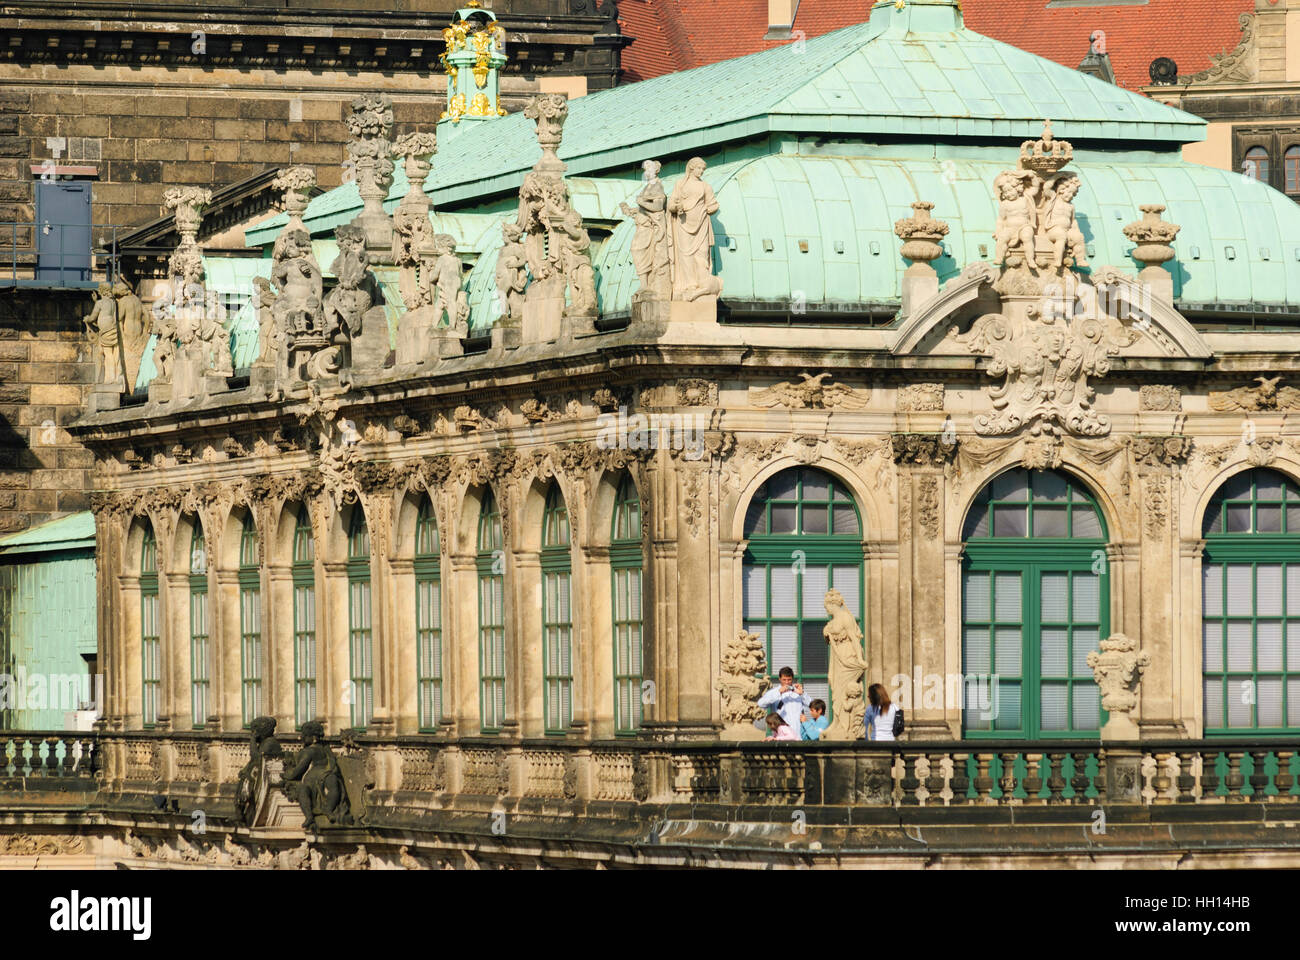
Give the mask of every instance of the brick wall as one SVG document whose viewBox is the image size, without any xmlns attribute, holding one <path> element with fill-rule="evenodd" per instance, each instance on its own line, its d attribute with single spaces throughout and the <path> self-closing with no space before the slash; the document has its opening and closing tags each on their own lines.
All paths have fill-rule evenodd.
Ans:
<svg viewBox="0 0 1300 960">
<path fill-rule="evenodd" d="M 80 319 L 90 311 L 91 299 L 86 291 L 18 290 L 7 290 L 0 301 L 0 533 L 14 532 L 89 507 L 93 455 L 69 436 L 65 426 L 83 413 L 94 372 L 92 348 Z"/>
</svg>

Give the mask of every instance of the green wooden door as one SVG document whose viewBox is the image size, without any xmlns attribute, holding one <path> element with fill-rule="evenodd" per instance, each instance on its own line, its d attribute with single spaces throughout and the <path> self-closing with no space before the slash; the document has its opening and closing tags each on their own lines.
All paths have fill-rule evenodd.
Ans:
<svg viewBox="0 0 1300 960">
<path fill-rule="evenodd" d="M 966 526 L 962 608 L 963 669 L 965 680 L 964 730 L 971 738 L 1075 738 L 1096 736 L 1102 721 L 1099 692 L 1085 658 L 1109 631 L 1108 587 L 1103 520 L 1095 503 L 1082 487 L 1060 473 L 1015 470 L 994 479 L 977 498 Z"/>
</svg>

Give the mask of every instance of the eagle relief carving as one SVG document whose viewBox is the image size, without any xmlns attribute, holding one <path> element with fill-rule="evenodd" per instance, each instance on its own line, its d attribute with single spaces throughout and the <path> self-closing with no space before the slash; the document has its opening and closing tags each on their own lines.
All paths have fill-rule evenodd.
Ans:
<svg viewBox="0 0 1300 960">
<path fill-rule="evenodd" d="M 800 383 L 788 381 L 775 384 L 771 387 L 754 390 L 751 395 L 752 402 L 759 407 L 783 406 L 789 409 L 806 408 L 820 409 L 824 408 L 861 409 L 866 406 L 870 396 L 870 390 L 857 390 L 846 385 L 826 382 L 833 376 L 830 372 L 813 375 L 805 372 L 800 374 Z"/>
</svg>

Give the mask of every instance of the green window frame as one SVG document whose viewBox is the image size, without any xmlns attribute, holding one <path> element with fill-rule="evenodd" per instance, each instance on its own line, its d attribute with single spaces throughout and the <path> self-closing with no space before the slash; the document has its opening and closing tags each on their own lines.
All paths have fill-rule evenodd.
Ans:
<svg viewBox="0 0 1300 960">
<path fill-rule="evenodd" d="M 349 519 L 347 572 L 349 605 L 349 665 L 351 685 L 350 696 L 351 725 L 355 728 L 365 728 L 373 717 L 373 620 L 370 557 L 371 545 L 363 509 L 358 503 L 353 508 Z"/>
<path fill-rule="evenodd" d="M 195 518 L 191 542 L 189 588 L 191 657 L 191 718 L 193 729 L 203 728 L 211 711 L 211 669 L 210 624 L 206 542 L 200 519 Z"/>
<path fill-rule="evenodd" d="M 432 504 L 427 499 L 421 504 L 416 523 L 414 573 L 415 583 L 417 659 L 417 694 L 420 730 L 433 732 L 444 717 L 443 682 L 442 596 L 440 573 L 440 537 Z"/>
<path fill-rule="evenodd" d="M 641 501 L 632 477 L 625 475 L 617 489 L 612 520 L 610 559 L 612 595 L 615 730 L 617 736 L 633 736 L 639 731 L 643 718 L 642 692 L 644 664 L 644 593 Z"/>
<path fill-rule="evenodd" d="M 862 523 L 858 507 L 847 487 L 831 474 L 810 467 L 784 469 L 767 480 L 754 494 L 745 518 L 746 549 L 742 566 L 744 629 L 759 635 L 766 647 L 768 668 L 772 674 L 789 665 L 809 697 L 826 701 L 828 717 L 833 711 L 828 687 L 829 649 L 823 633 L 827 618 L 824 602 L 826 591 L 834 587 L 844 596 L 847 609 L 862 623 L 863 555 Z"/>
<path fill-rule="evenodd" d="M 1030 471 L 1017 468 L 993 478 L 975 498 L 963 529 L 965 551 L 962 580 L 963 734 L 970 738 L 1037 739 L 1095 737 L 1106 716 L 1100 705 L 1100 693 L 1085 659 L 1109 633 L 1109 586 L 1104 519 L 1095 499 L 1074 479 L 1057 471 Z"/>
<path fill-rule="evenodd" d="M 264 712 L 263 688 L 264 660 L 259 552 L 256 529 L 251 513 L 243 518 L 240 534 L 238 578 L 240 614 L 241 648 L 241 702 L 243 727 L 247 728 L 253 720 Z"/>
<path fill-rule="evenodd" d="M 544 730 L 546 735 L 563 736 L 572 724 L 573 704 L 572 636 L 573 632 L 572 609 L 571 533 L 567 506 L 557 484 L 552 484 L 547 496 L 543 516 L 542 547 L 540 562 L 542 580 L 543 686 Z"/>
<path fill-rule="evenodd" d="M 501 517 L 495 496 L 490 489 L 485 492 L 480 512 L 477 546 L 479 662 L 480 684 L 480 731 L 486 734 L 498 733 L 506 719 L 506 691 L 507 672 L 505 634 L 505 560 Z"/>
<path fill-rule="evenodd" d="M 317 618 L 314 537 L 307 508 L 301 504 L 296 513 L 292 547 L 291 580 L 293 593 L 294 673 L 295 723 L 298 728 L 317 716 Z"/>
<path fill-rule="evenodd" d="M 141 569 L 140 584 L 141 604 L 142 724 L 147 729 L 156 725 L 161 706 L 161 644 L 158 563 L 157 543 L 152 527 L 147 525 L 144 529 L 141 550 Z"/>
<path fill-rule="evenodd" d="M 1227 479 L 1214 494 L 1203 521 L 1202 598 L 1203 703 L 1205 736 L 1239 736 L 1244 733 L 1293 736 L 1300 733 L 1300 484 L 1273 469 L 1252 469 Z"/>
</svg>

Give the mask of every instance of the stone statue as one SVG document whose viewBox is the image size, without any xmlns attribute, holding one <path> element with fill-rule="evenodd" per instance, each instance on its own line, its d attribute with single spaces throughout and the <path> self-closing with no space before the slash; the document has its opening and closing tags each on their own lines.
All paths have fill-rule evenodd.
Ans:
<svg viewBox="0 0 1300 960">
<path fill-rule="evenodd" d="M 1044 232 L 1052 247 L 1053 266 L 1060 268 L 1066 265 L 1067 253 L 1074 266 L 1087 266 L 1085 239 L 1075 219 L 1075 211 L 1072 201 L 1080 187 L 1080 180 L 1074 175 L 1064 175 L 1055 180 L 1053 194 L 1047 204 L 1043 225 Z"/>
<path fill-rule="evenodd" d="M 258 324 L 258 350 L 255 362 L 260 364 L 275 363 L 283 337 L 276 324 L 274 306 L 277 295 L 269 280 L 260 276 L 253 279 L 254 294 L 253 302 Z"/>
<path fill-rule="evenodd" d="M 392 262 L 399 267 L 399 291 L 408 310 L 417 309 L 420 300 L 418 273 L 422 254 L 427 251 L 432 231 L 429 215 L 431 205 L 423 185 L 431 169 L 432 159 L 437 147 L 436 135 L 432 132 L 414 131 L 399 137 L 392 147 L 392 157 L 403 159 L 404 169 L 410 186 L 393 216 Z"/>
<path fill-rule="evenodd" d="M 582 217 L 571 207 L 567 207 L 554 222 L 551 237 L 552 249 L 557 255 L 557 268 L 565 279 L 569 293 L 569 303 L 565 315 L 580 317 L 594 317 L 597 312 L 597 304 L 594 269 L 589 258 L 590 237 L 582 225 Z"/>
<path fill-rule="evenodd" d="M 172 371 L 177 344 L 175 322 L 165 309 L 154 310 L 152 329 L 155 339 L 153 359 L 156 372 L 155 383 L 162 385 L 170 384 L 172 379 Z"/>
<path fill-rule="evenodd" d="M 1026 171 L 1007 171 L 995 178 L 995 189 L 999 197 L 999 214 L 994 233 L 995 243 L 994 264 L 1001 265 L 1006 263 L 1010 254 L 1019 253 L 1032 271 L 1036 271 L 1034 254 L 1037 223 L 1037 209 L 1029 190 L 1033 189 L 1033 177 Z"/>
<path fill-rule="evenodd" d="M 1136 692 L 1144 672 L 1151 662 L 1150 653 L 1137 650 L 1137 642 L 1123 634 L 1114 634 L 1100 643 L 1101 650 L 1088 652 L 1086 663 L 1094 672 L 1094 678 L 1101 692 L 1101 706 L 1110 715 L 1107 722 L 1099 733 L 1103 740 L 1135 740 L 1139 738 L 1139 729 L 1130 716 L 1138 701 Z"/>
<path fill-rule="evenodd" d="M 283 754 L 282 748 L 275 736 L 277 722 L 273 717 L 259 716 L 250 723 L 249 760 L 238 773 L 235 802 L 236 808 L 240 821 L 246 826 L 253 826 L 258 812 L 267 795 L 271 777 L 267 768 L 267 762 L 280 759 Z"/>
<path fill-rule="evenodd" d="M 128 393 L 134 389 L 144 351 L 147 345 L 149 331 L 143 303 L 125 280 L 119 276 L 113 285 L 113 294 L 116 300 L 117 317 L 122 339 L 122 357 Z"/>
<path fill-rule="evenodd" d="M 122 368 L 120 362 L 120 342 L 116 301 L 109 283 L 101 282 L 98 286 L 96 299 L 91 311 L 83 320 L 96 346 L 100 358 L 98 383 L 119 387 L 122 379 Z"/>
<path fill-rule="evenodd" d="M 324 726 L 318 721 L 309 721 L 301 725 L 303 749 L 286 761 L 283 783 L 285 792 L 291 801 L 298 802 L 304 814 L 306 827 L 317 829 L 325 825 L 350 825 L 352 821 L 348 795 L 338 761 L 330 747 L 324 743 Z"/>
<path fill-rule="evenodd" d="M 430 271 L 425 272 L 425 281 L 428 285 L 425 300 L 433 304 L 433 326 L 441 325 L 445 313 L 448 326 L 454 327 L 466 321 L 468 316 L 468 296 L 461 288 L 463 277 L 462 262 L 456 254 L 456 238 L 448 234 L 437 234 L 433 239 L 433 246 L 436 257 Z"/>
<path fill-rule="evenodd" d="M 824 605 L 830 618 L 823 631 L 830 648 L 829 684 L 832 710 L 832 722 L 821 735 L 821 739 L 861 739 L 864 735 L 865 707 L 862 698 L 862 680 L 868 666 L 863 653 L 863 636 L 856 620 L 846 607 L 843 595 L 838 590 L 832 589 L 825 594 Z"/>
<path fill-rule="evenodd" d="M 197 338 L 202 344 L 205 351 L 206 370 L 218 376 L 229 377 L 233 375 L 233 359 L 230 348 L 230 335 L 225 326 L 224 308 L 214 304 L 212 308 L 204 310 L 197 331 Z"/>
<path fill-rule="evenodd" d="M 376 280 L 369 268 L 370 259 L 366 249 L 366 233 L 361 228 L 348 224 L 337 227 L 335 232 L 339 251 L 329 270 L 338 278 L 338 284 L 325 299 L 325 329 L 327 338 L 335 340 L 340 334 L 349 341 L 362 334 L 365 315 L 373 307 L 384 302 Z"/>
<path fill-rule="evenodd" d="M 667 220 L 667 197 L 662 182 L 658 176 L 661 166 L 658 161 L 646 160 L 643 165 L 645 185 L 635 199 L 635 209 L 624 203 L 620 205 L 624 214 L 633 219 L 636 229 L 631 246 L 633 263 L 640 280 L 640 289 L 637 295 L 642 299 L 666 300 L 672 296 L 672 269 Z"/>
<path fill-rule="evenodd" d="M 507 221 L 502 224 L 504 242 L 498 255 L 495 275 L 502 316 L 516 323 L 522 319 L 525 289 L 528 281 L 526 252 L 521 241 L 523 232 L 517 223 Z"/>
<path fill-rule="evenodd" d="M 271 308 L 275 325 L 285 338 L 286 349 L 291 353 L 291 369 L 301 378 L 303 362 L 327 346 L 324 330 L 322 272 L 312 252 L 310 236 L 306 231 L 285 229 L 274 243 L 271 281 L 279 290 Z"/>
<path fill-rule="evenodd" d="M 721 693 L 721 712 L 723 721 L 729 724 L 744 725 L 761 718 L 767 712 L 756 705 L 765 685 L 763 675 L 767 669 L 764 645 L 758 634 L 741 630 L 727 644 L 720 663 L 720 676 L 714 687 Z"/>
<path fill-rule="evenodd" d="M 701 179 L 707 165 L 702 158 L 696 157 L 688 161 L 685 175 L 679 179 L 667 201 L 667 209 L 672 219 L 673 300 L 693 301 L 706 296 L 716 296 L 721 293 L 722 283 L 712 272 L 712 252 L 714 236 L 711 216 L 720 209 L 711 186 Z"/>
</svg>

